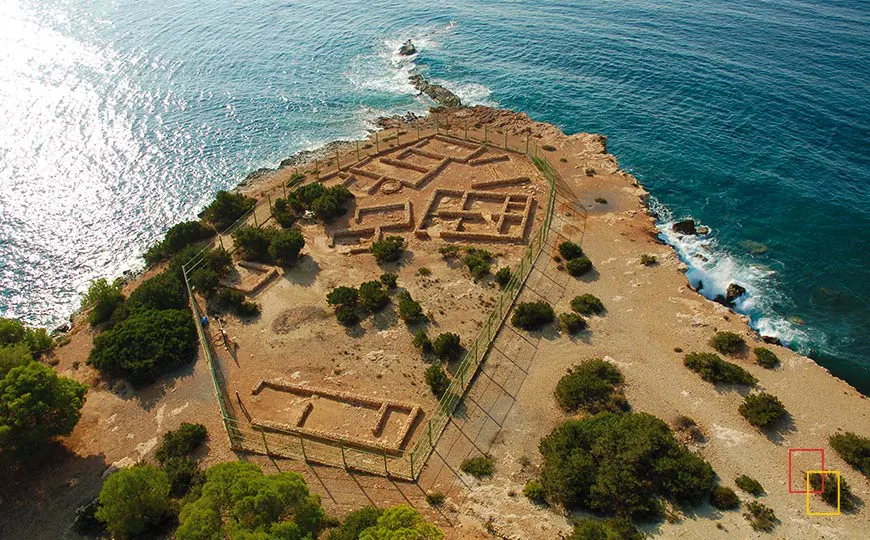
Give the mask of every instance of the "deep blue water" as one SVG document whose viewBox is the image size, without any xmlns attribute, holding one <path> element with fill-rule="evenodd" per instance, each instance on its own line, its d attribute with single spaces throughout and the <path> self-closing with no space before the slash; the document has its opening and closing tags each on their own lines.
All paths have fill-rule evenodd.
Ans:
<svg viewBox="0 0 870 540">
<path fill-rule="evenodd" d="M 359 137 L 378 115 L 426 109 L 405 79 L 412 69 L 424 70 L 468 101 L 513 108 L 566 130 L 607 133 L 610 151 L 654 194 L 665 220 L 690 215 L 714 229 L 710 241 L 677 245 L 709 292 L 721 290 L 732 280 L 746 285 L 751 295 L 740 306 L 763 332 L 777 334 L 865 392 L 870 392 L 870 279 L 870 90 L 870 3 L 863 1 L 785 1 L 606 2 L 526 0 L 495 2 L 406 0 L 402 3 L 290 1 L 209 2 L 42 0 L 0 0 L 0 313 L 40 324 L 56 324 L 75 307 L 89 280 L 135 266 L 141 250 L 177 221 L 194 216 L 218 189 L 234 186 L 248 171 L 333 139 Z M 421 52 L 410 62 L 399 59 L 393 51 L 406 38 L 413 38 Z"/>
</svg>

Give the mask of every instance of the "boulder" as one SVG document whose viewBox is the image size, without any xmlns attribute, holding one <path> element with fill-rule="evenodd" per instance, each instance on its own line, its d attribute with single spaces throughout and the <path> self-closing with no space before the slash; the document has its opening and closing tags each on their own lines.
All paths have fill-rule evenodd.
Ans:
<svg viewBox="0 0 870 540">
<path fill-rule="evenodd" d="M 409 38 L 399 49 L 399 54 L 404 56 L 408 56 L 416 54 L 417 50 Z"/>
<path fill-rule="evenodd" d="M 727 287 L 725 299 L 726 304 L 733 305 L 736 300 L 740 297 L 746 293 L 746 289 L 743 287 L 735 283 L 731 283 Z"/>
<path fill-rule="evenodd" d="M 678 234 L 689 235 L 695 235 L 697 232 L 695 223 L 693 219 L 686 219 L 677 222 L 672 225 L 672 230 Z"/>
<path fill-rule="evenodd" d="M 704 235 L 708 235 L 710 232 L 710 228 L 706 226 L 700 225 L 702 226 L 698 226 L 696 230 L 697 234 L 704 236 Z"/>
<path fill-rule="evenodd" d="M 772 336 L 761 336 L 761 338 L 765 343 L 777 345 L 782 345 L 781 341 L 778 337 Z"/>
<path fill-rule="evenodd" d="M 427 95 L 441 107 L 453 108 L 462 106 L 461 99 L 449 90 L 438 84 L 430 84 L 421 74 L 416 74 L 409 77 L 410 81 L 418 91 Z"/>
</svg>

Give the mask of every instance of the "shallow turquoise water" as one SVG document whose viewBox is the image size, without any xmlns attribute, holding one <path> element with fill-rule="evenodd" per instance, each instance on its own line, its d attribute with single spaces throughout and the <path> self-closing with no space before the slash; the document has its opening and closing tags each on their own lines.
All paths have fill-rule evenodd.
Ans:
<svg viewBox="0 0 870 540">
<path fill-rule="evenodd" d="M 405 79 L 412 69 L 425 70 L 469 101 L 518 109 L 570 132 L 589 131 L 609 134 L 609 150 L 654 193 L 665 219 L 691 215 L 714 229 L 706 245 L 673 241 L 711 294 L 737 280 L 751 291 L 740 306 L 763 332 L 779 335 L 864 391 L 870 393 L 870 284 L 866 268 L 870 260 L 870 3 L 827 1 L 565 2 L 549 1 L 472 2 L 407 0 L 397 8 L 373 2 L 289 2 L 212 0 L 206 6 L 162 1 L 0 0 L 0 173 L 0 313 L 42 324 L 57 324 L 75 305 L 88 280 L 136 266 L 142 249 L 176 221 L 194 216 L 218 189 L 233 186 L 253 168 L 273 165 L 292 153 L 333 139 L 359 137 L 378 115 L 426 109 Z M 410 63 L 395 56 L 395 48 L 412 37 L 421 51 Z"/>
</svg>

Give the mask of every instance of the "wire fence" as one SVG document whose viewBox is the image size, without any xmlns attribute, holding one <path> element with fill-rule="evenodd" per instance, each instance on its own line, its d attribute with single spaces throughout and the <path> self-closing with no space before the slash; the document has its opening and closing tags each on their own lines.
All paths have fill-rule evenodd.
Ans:
<svg viewBox="0 0 870 540">
<path fill-rule="evenodd" d="M 223 247 L 235 230 L 248 223 L 261 228 L 273 219 L 271 195 L 218 235 L 214 245 L 205 248 L 182 267 L 200 345 L 208 363 L 223 423 L 233 450 L 300 459 L 310 462 L 407 480 L 416 480 L 457 408 L 469 389 L 545 246 L 552 222 L 557 191 L 570 190 L 544 155 L 539 155 L 537 142 L 529 136 L 513 135 L 513 141 L 506 130 L 491 132 L 487 124 L 469 129 L 469 124 L 451 126 L 449 121 L 434 115 L 425 121 L 417 121 L 411 129 L 417 131 L 402 141 L 402 135 L 409 135 L 409 129 L 396 128 L 394 135 L 381 136 L 376 132 L 373 142 L 360 147 L 359 141 L 344 148 L 344 163 L 350 167 L 359 160 L 388 153 L 436 135 L 445 135 L 459 140 L 485 145 L 528 156 L 548 182 L 548 195 L 543 222 L 528 242 L 510 280 L 501 291 L 490 314 L 454 372 L 450 385 L 424 423 L 411 427 L 417 433 L 416 442 L 409 450 L 397 451 L 383 447 L 380 451 L 347 444 L 342 440 L 320 438 L 270 427 L 254 429 L 246 420 L 240 420 L 230 397 L 217 354 L 204 324 L 204 314 L 188 277 L 204 262 L 207 251 L 213 247 Z M 342 153 L 337 149 L 332 159 L 314 160 L 313 168 L 302 173 L 296 168 L 289 183 L 282 183 L 281 190 L 286 195 L 286 187 L 295 187 L 309 175 L 319 179 L 342 171 Z M 237 248 L 232 244 L 227 251 L 233 254 Z"/>
</svg>

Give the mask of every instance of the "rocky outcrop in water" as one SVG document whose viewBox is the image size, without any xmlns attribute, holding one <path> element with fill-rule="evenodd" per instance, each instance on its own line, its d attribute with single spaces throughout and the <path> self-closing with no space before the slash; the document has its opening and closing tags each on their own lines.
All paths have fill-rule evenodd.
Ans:
<svg viewBox="0 0 870 540">
<path fill-rule="evenodd" d="M 460 98 L 450 91 L 441 85 L 429 83 L 421 74 L 416 74 L 409 77 L 410 81 L 418 91 L 425 94 L 442 107 L 453 108 L 462 106 Z"/>
<path fill-rule="evenodd" d="M 407 40 L 399 49 L 399 54 L 405 56 L 409 56 L 417 53 L 417 51 L 411 40 Z"/>
<path fill-rule="evenodd" d="M 732 283 L 728 285 L 726 292 L 725 301 L 726 305 L 732 306 L 737 299 L 746 293 L 746 289 L 743 287 L 735 283 Z"/>
<path fill-rule="evenodd" d="M 672 230 L 678 234 L 689 235 L 695 235 L 697 231 L 695 223 L 693 219 L 687 219 L 677 222 L 672 225 Z"/>
</svg>

